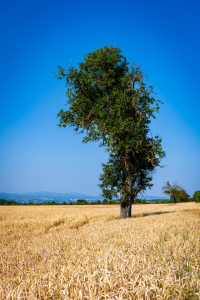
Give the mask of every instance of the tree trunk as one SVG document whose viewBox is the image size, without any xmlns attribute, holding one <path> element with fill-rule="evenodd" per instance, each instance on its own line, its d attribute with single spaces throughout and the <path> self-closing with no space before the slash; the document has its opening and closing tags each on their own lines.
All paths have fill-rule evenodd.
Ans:
<svg viewBox="0 0 200 300">
<path fill-rule="evenodd" d="M 120 218 L 122 219 L 126 218 L 130 218 L 131 217 L 132 201 L 132 179 L 129 179 L 127 185 L 127 187 L 126 192 L 122 191 L 120 191 L 121 197 L 121 205 Z M 127 194 L 128 191 L 128 196 Z"/>
<path fill-rule="evenodd" d="M 127 201 L 129 202 L 121 202 L 121 206 L 120 217 L 122 219 L 126 218 L 130 218 L 131 216 L 131 212 L 132 206 L 131 201 Z"/>
<path fill-rule="evenodd" d="M 176 199 L 177 198 L 173 197 L 174 201 L 174 204 L 176 204 Z"/>
</svg>

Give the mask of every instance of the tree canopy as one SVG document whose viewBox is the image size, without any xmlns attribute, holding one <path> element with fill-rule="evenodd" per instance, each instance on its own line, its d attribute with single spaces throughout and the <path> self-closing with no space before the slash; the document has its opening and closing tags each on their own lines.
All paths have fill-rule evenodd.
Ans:
<svg viewBox="0 0 200 300">
<path fill-rule="evenodd" d="M 160 101 L 154 98 L 153 87 L 148 85 L 145 80 L 145 77 L 140 67 L 134 63 L 130 66 L 121 51 L 120 47 L 109 47 L 105 46 L 84 56 L 84 61 L 78 64 L 78 68 L 70 67 L 66 70 L 58 65 L 58 72 L 55 76 L 59 79 L 65 78 L 66 82 L 67 110 L 61 110 L 58 114 L 60 121 L 59 126 L 65 127 L 68 125 L 74 127 L 75 131 L 81 133 L 86 132 L 82 142 L 95 141 L 99 141 L 100 145 L 105 147 L 110 156 L 107 164 L 103 164 L 103 173 L 100 177 L 103 195 L 110 199 L 119 192 L 121 196 L 121 217 L 129 217 L 131 213 L 131 202 L 137 194 L 148 187 L 152 186 L 151 182 L 153 172 L 160 163 L 165 154 L 161 145 L 161 139 L 157 136 L 153 137 L 150 132 L 149 124 L 159 110 Z"/>
</svg>

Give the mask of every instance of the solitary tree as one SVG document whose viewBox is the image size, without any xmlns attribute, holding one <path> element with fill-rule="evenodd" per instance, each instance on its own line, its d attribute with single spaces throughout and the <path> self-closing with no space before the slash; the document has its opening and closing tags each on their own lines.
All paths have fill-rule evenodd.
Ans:
<svg viewBox="0 0 200 300">
<path fill-rule="evenodd" d="M 171 185 L 168 180 L 165 185 L 162 189 L 163 189 L 164 193 L 170 196 L 170 199 L 174 201 L 174 205 L 175 204 L 178 202 L 187 201 L 189 200 L 189 196 L 185 190 L 179 185 L 176 183 L 175 183 L 172 185 Z"/>
<path fill-rule="evenodd" d="M 68 125 L 73 126 L 76 132 L 87 133 L 82 142 L 95 141 L 100 141 L 100 146 L 104 146 L 110 155 L 108 163 L 103 166 L 103 173 L 100 177 L 103 194 L 110 199 L 119 191 L 121 196 L 121 218 L 131 217 L 131 202 L 137 194 L 139 192 L 151 186 L 150 182 L 152 174 L 156 167 L 160 165 L 160 161 L 165 154 L 161 146 L 161 140 L 158 136 L 154 137 L 150 134 L 149 124 L 159 110 L 160 101 L 153 97 L 153 87 L 146 84 L 144 75 L 139 66 L 133 65 L 129 66 L 119 47 L 108 47 L 106 46 L 86 55 L 83 62 L 78 64 L 78 68 L 69 67 L 67 71 L 59 66 L 56 76 L 59 79 L 66 78 L 67 96 L 67 111 L 61 110 L 58 114 L 60 121 L 59 126 L 65 127 Z"/>
</svg>

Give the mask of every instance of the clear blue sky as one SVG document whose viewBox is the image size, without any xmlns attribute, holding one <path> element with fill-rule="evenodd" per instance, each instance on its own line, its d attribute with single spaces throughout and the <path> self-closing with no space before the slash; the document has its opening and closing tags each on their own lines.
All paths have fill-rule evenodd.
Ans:
<svg viewBox="0 0 200 300">
<path fill-rule="evenodd" d="M 0 59 L 1 59 L 0 132 L 0 192 L 34 192 L 42 190 L 56 192 L 80 192 L 91 195 L 99 195 L 98 179 L 101 169 L 101 162 L 106 162 L 107 158 L 103 148 L 94 143 L 81 144 L 82 137 L 75 135 L 72 128 L 60 129 L 56 126 L 58 122 L 56 115 L 59 110 L 65 107 L 65 92 L 64 81 L 57 81 L 53 74 L 59 64 L 65 68 L 68 62 L 74 66 L 83 60 L 83 55 L 104 46 L 119 46 L 130 63 L 134 58 L 136 63 L 140 63 L 142 68 L 148 77 L 148 82 L 153 85 L 159 99 L 164 102 L 157 119 L 152 124 L 152 132 L 163 137 L 163 147 L 166 152 L 166 159 L 162 161 L 166 168 L 158 169 L 154 177 L 154 188 L 145 194 L 158 196 L 162 195 L 161 188 L 165 181 L 176 182 L 185 188 L 190 195 L 200 188 L 200 124 L 199 120 L 200 106 L 199 87 L 200 77 L 199 73 L 200 67 L 200 5 L 199 1 L 133 1 L 109 1 L 87 1 L 43 1 L 12 1 L 2 1 L 0 14 L 1 36 Z"/>
</svg>

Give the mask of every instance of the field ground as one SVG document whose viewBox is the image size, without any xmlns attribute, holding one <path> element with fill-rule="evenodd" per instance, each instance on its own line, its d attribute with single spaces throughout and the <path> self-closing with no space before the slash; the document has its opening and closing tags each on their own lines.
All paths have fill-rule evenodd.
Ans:
<svg viewBox="0 0 200 300">
<path fill-rule="evenodd" d="M 200 204 L 192 203 L 184 203 L 182 204 L 158 204 L 134 205 L 132 209 L 132 218 L 124 220 L 119 219 L 120 208 L 118 205 L 82 206 L 0 206 L 0 299 L 44 300 L 91 299 L 95 300 L 104 299 L 200 299 Z"/>
</svg>

